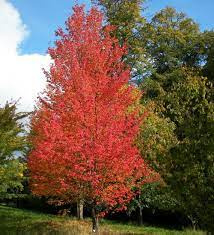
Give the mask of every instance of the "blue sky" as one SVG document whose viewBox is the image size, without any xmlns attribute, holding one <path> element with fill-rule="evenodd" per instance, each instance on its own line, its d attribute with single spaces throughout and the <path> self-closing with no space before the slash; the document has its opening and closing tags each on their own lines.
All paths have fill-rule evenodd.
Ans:
<svg viewBox="0 0 214 235">
<path fill-rule="evenodd" d="M 48 48 L 54 40 L 54 32 L 59 26 L 63 26 L 66 19 L 70 13 L 72 7 L 76 2 L 80 3 L 84 3 L 88 8 L 90 5 L 90 1 L 84 0 L 75 1 L 69 0 L 11 0 L 10 2 L 16 7 L 20 14 L 23 22 L 27 25 L 28 30 L 30 31 L 30 35 L 24 40 L 21 47 L 22 53 L 39 53 L 44 54 Z M 214 26 L 214 0 L 206 0 L 202 1 L 200 0 L 148 0 L 146 4 L 148 8 L 145 13 L 147 17 L 151 17 L 157 11 L 167 6 L 173 6 L 179 11 L 185 12 L 188 16 L 192 17 L 195 21 L 201 25 L 201 29 L 212 29 Z"/>
</svg>

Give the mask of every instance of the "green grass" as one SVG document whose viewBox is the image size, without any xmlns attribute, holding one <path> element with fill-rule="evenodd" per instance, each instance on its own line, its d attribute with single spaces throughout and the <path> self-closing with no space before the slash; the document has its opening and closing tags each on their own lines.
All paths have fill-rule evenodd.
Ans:
<svg viewBox="0 0 214 235">
<path fill-rule="evenodd" d="M 201 231 L 186 230 L 184 231 L 172 230 L 164 228 L 148 226 L 143 226 L 141 227 L 136 225 L 130 224 L 125 224 L 116 222 L 106 221 L 103 224 L 103 226 L 106 230 L 114 232 L 120 232 L 120 233 L 137 235 L 138 234 L 147 235 L 151 234 L 170 235 L 181 235 L 198 235 L 207 234 Z"/>
<path fill-rule="evenodd" d="M 47 214 L 43 214 L 25 210 L 3 206 L 0 206 L 0 234 L 5 235 L 21 234 L 25 235 L 83 235 L 90 234 L 91 228 L 91 220 L 87 219 L 79 222 L 76 218 L 56 216 Z M 113 235 L 119 234 L 123 235 L 138 234 L 146 235 L 153 234 L 168 235 L 172 234 L 201 235 L 205 233 L 199 231 L 195 232 L 190 230 L 188 231 L 181 231 L 169 230 L 162 228 L 145 226 L 141 227 L 130 224 L 125 224 L 104 220 L 102 220 L 100 224 L 100 234 L 105 235 Z"/>
</svg>

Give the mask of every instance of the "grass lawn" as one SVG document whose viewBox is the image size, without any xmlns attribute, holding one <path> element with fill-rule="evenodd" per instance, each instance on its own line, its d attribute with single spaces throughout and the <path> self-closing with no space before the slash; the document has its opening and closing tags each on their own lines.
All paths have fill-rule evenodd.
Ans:
<svg viewBox="0 0 214 235">
<path fill-rule="evenodd" d="M 91 222 L 89 218 L 83 221 L 78 221 L 77 219 L 69 217 L 56 216 L 47 214 L 43 214 L 30 211 L 3 206 L 0 206 L 0 235 L 11 235 L 15 234 L 32 235 L 83 235 L 91 234 Z M 138 234 L 146 235 L 153 234 L 172 234 L 201 235 L 205 233 L 199 231 L 195 232 L 190 230 L 184 231 L 167 230 L 167 229 L 155 227 L 149 227 L 145 226 L 141 227 L 129 224 L 121 224 L 117 222 L 113 222 L 105 220 L 102 220 L 100 224 L 100 234 L 105 235 L 114 235 L 119 234 L 123 235 Z"/>
</svg>

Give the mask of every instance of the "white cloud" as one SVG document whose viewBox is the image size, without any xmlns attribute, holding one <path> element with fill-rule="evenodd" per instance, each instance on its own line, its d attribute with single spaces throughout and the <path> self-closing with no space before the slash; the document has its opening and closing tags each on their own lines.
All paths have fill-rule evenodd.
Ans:
<svg viewBox="0 0 214 235">
<path fill-rule="evenodd" d="M 0 69 L 0 105 L 4 104 L 8 100 L 17 100 L 21 98 L 19 102 L 20 104 L 20 109 L 30 111 L 32 110 L 39 92 L 43 90 L 45 86 L 45 77 L 42 71 L 42 67 L 47 69 L 50 63 L 50 59 L 48 55 L 34 54 L 25 54 L 23 55 L 19 54 L 21 42 L 29 35 L 29 33 L 26 27 L 23 23 L 20 16 L 19 12 L 14 7 L 11 3 L 6 0 L 0 0 Z"/>
</svg>

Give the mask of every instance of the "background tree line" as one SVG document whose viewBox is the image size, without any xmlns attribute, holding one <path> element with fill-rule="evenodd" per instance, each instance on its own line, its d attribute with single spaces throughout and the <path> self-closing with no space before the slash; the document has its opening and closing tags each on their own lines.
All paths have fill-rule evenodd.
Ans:
<svg viewBox="0 0 214 235">
<path fill-rule="evenodd" d="M 213 189 L 212 182 L 214 171 L 214 158 L 213 154 L 214 142 L 213 83 L 213 54 L 214 32 L 210 31 L 201 32 L 198 25 L 190 18 L 172 8 L 168 7 L 155 14 L 150 21 L 143 17 L 144 1 L 128 1 L 124 0 L 118 1 L 95 1 L 104 11 L 107 21 L 116 26 L 115 34 L 119 39 L 121 43 L 129 43 L 129 53 L 125 60 L 131 67 L 133 71 L 133 79 L 141 88 L 144 92 L 142 103 L 145 109 L 149 111 L 149 115 L 142 128 L 138 141 L 139 147 L 142 151 L 142 156 L 146 157 L 149 163 L 160 175 L 165 184 L 164 187 L 151 187 L 150 206 L 160 207 L 164 205 L 158 205 L 155 195 L 165 198 L 170 206 L 172 210 L 176 202 L 176 208 L 184 213 L 191 221 L 193 225 L 212 226 L 211 219 L 214 213 L 213 202 Z M 145 206 L 147 197 L 143 199 L 141 204 Z M 163 188 L 166 194 L 162 193 Z M 163 201 L 159 199 L 159 203 Z"/>
</svg>

